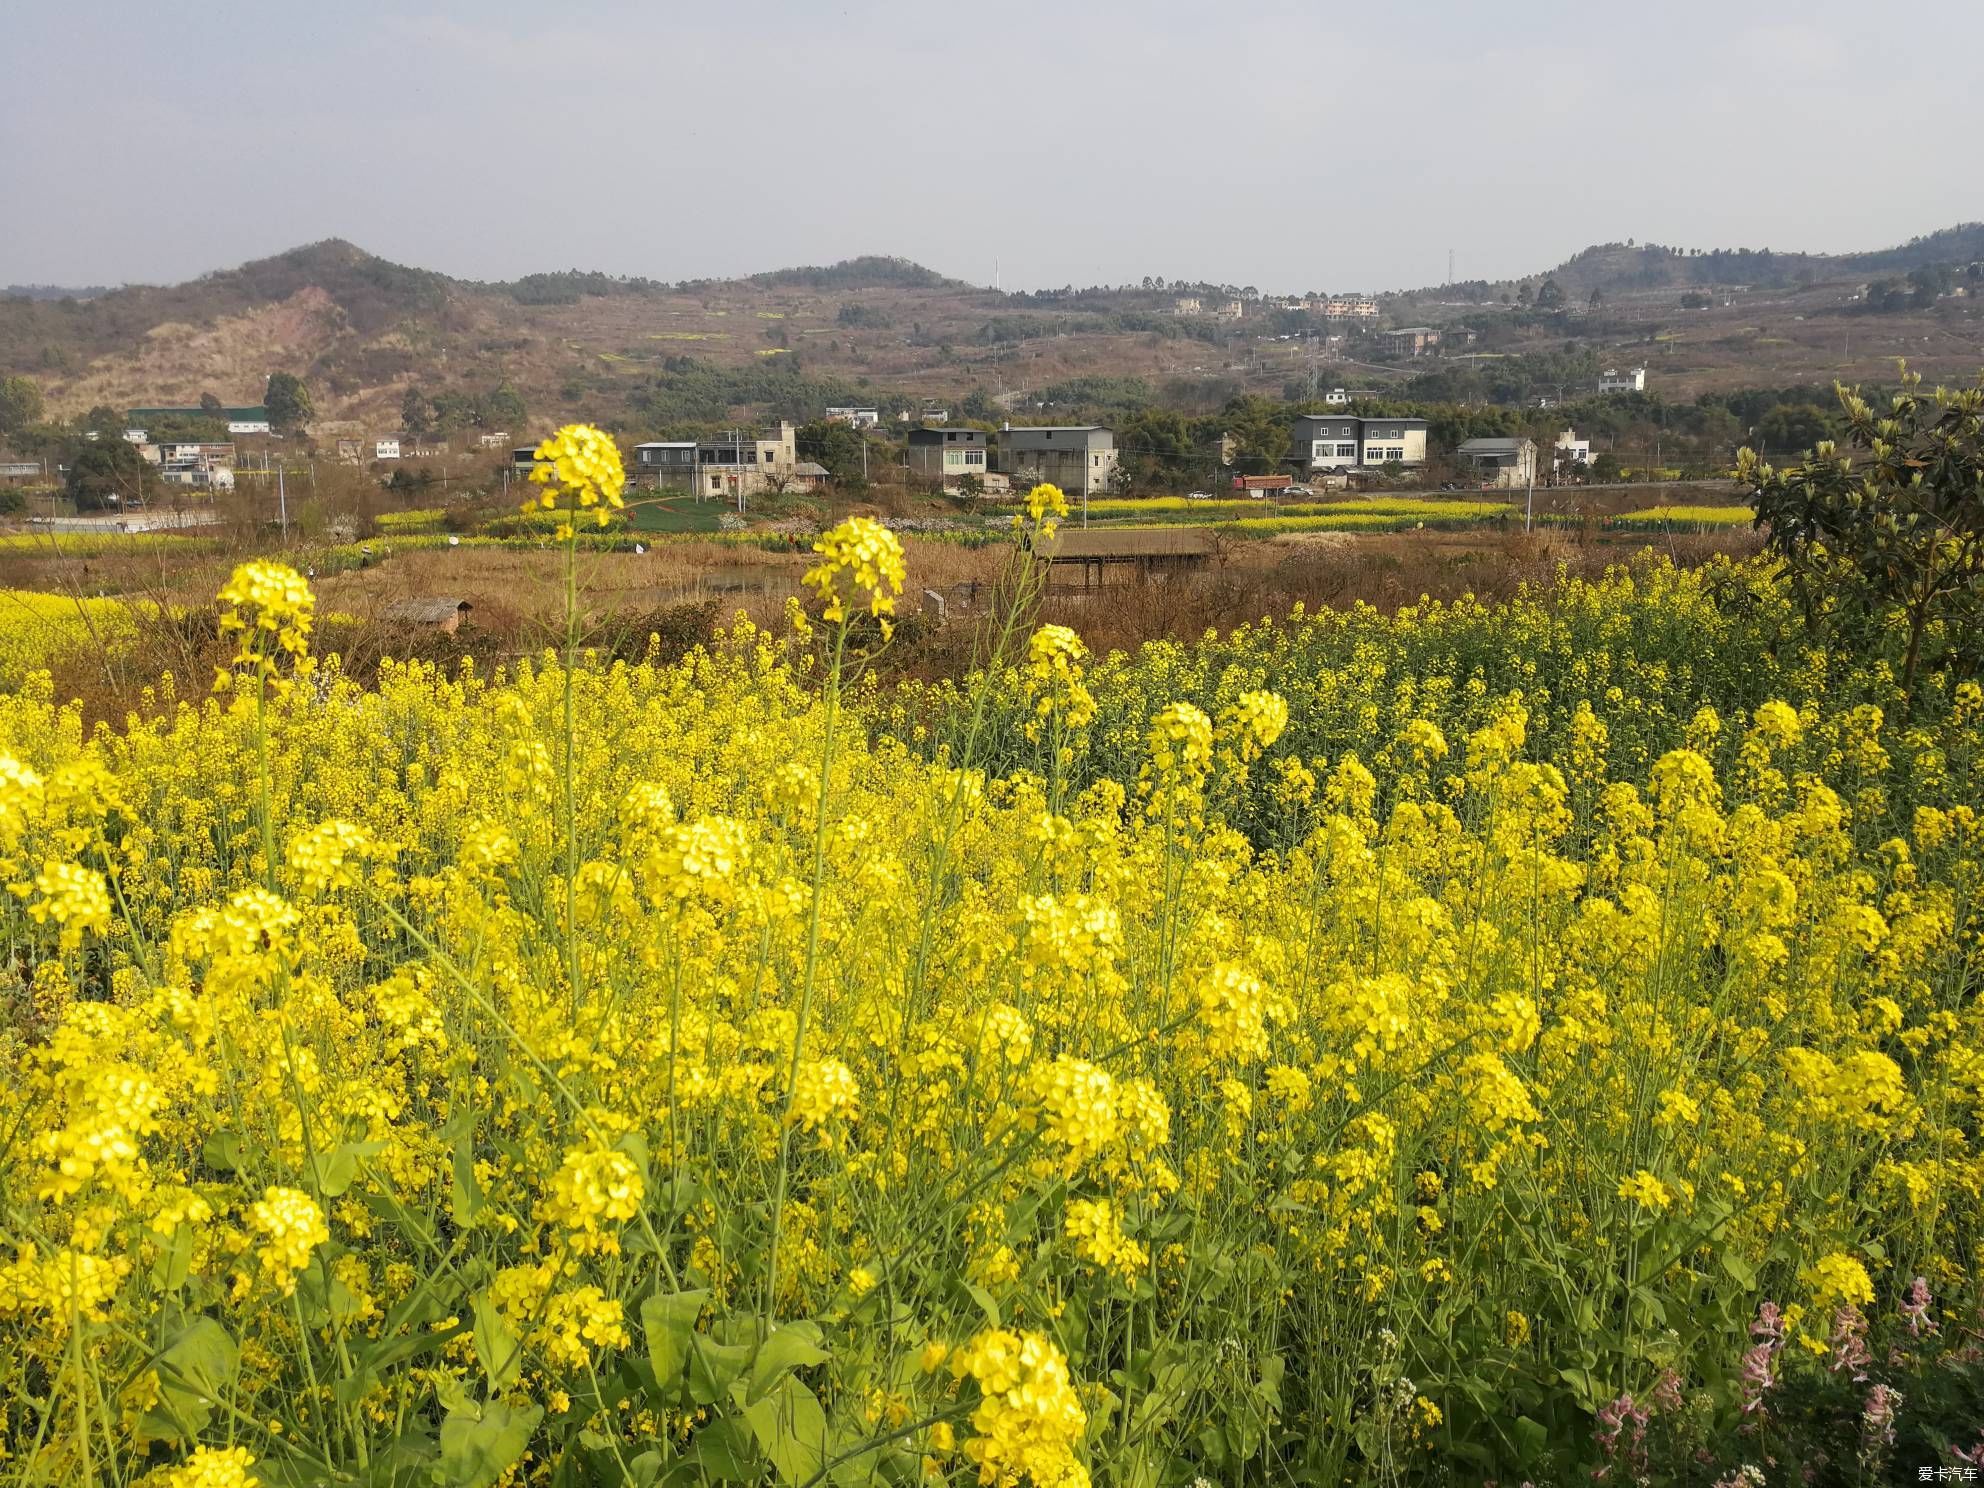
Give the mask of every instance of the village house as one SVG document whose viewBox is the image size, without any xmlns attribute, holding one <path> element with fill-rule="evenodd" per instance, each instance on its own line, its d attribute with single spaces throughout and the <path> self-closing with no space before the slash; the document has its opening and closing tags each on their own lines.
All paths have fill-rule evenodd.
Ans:
<svg viewBox="0 0 1984 1488">
<path fill-rule="evenodd" d="M 1579 438 L 1571 428 L 1566 428 L 1557 436 L 1554 445 L 1554 459 L 1560 467 L 1567 467 L 1590 464 L 1592 459 L 1592 447 L 1589 438 Z"/>
<path fill-rule="evenodd" d="M 1109 490 L 1119 464 L 1112 431 L 1095 426 L 1037 426 L 1021 427 L 1006 425 L 998 434 L 997 467 L 1019 487 L 1044 482 L 1054 484 L 1070 496 L 1102 494 Z"/>
<path fill-rule="evenodd" d="M 477 437 L 478 448 L 485 450 L 500 449 L 509 443 L 511 436 L 510 431 L 500 430 L 481 433 Z"/>
<path fill-rule="evenodd" d="M 1182 296 L 1175 299 L 1173 312 L 1176 317 L 1195 317 L 1204 313 L 1201 298 L 1194 296 Z"/>
<path fill-rule="evenodd" d="M 338 460 L 343 463 L 354 464 L 361 463 L 364 457 L 364 440 L 356 438 L 339 438 L 336 442 L 336 452 Z"/>
<path fill-rule="evenodd" d="M 880 410 L 874 407 L 832 406 L 827 408 L 825 416 L 827 421 L 843 423 L 857 429 L 877 428 L 881 422 Z"/>
<path fill-rule="evenodd" d="M 373 441 L 373 458 L 380 461 L 401 459 L 401 441 L 397 438 L 378 438 Z"/>
<path fill-rule="evenodd" d="M 793 481 L 797 474 L 796 431 L 794 424 L 784 420 L 754 436 L 737 432 L 698 442 L 696 488 L 700 494 L 733 498 L 746 498 Z"/>
<path fill-rule="evenodd" d="M 650 480 L 659 489 L 692 490 L 696 488 L 696 441 L 649 441 L 633 447 L 635 481 Z"/>
<path fill-rule="evenodd" d="M 1286 459 L 1305 474 L 1379 468 L 1391 463 L 1410 468 L 1426 464 L 1428 422 L 1423 418 L 1367 417 L 1337 413 L 1299 415 L 1293 423 L 1291 451 Z"/>
<path fill-rule="evenodd" d="M 1625 370 L 1607 369 L 1601 373 L 1596 390 L 1600 395 L 1643 392 L 1646 385 L 1646 370 L 1643 365 Z"/>
<path fill-rule="evenodd" d="M 1324 301 L 1323 312 L 1327 320 L 1364 320 L 1377 318 L 1379 311 L 1378 303 L 1372 298 L 1356 295 L 1334 295 Z"/>
<path fill-rule="evenodd" d="M 965 476 L 985 477 L 988 465 L 988 439 L 984 431 L 968 428 L 920 428 L 909 431 L 907 438 L 906 466 L 913 473 L 928 481 L 941 484 L 945 489 L 954 489 Z"/>
<path fill-rule="evenodd" d="M 1393 356 L 1419 356 L 1427 353 L 1440 342 L 1441 332 L 1435 328 L 1424 326 L 1411 326 L 1383 332 L 1381 338 L 1381 343 L 1386 354 Z"/>
<path fill-rule="evenodd" d="M 224 407 L 213 410 L 195 405 L 188 407 L 135 408 L 128 410 L 129 423 L 135 428 L 172 420 L 218 420 L 224 422 L 230 435 L 268 435 L 272 430 L 267 408 L 260 406 Z"/>
<path fill-rule="evenodd" d="M 1463 442 L 1455 451 L 1456 456 L 1484 486 L 1499 488 L 1521 488 L 1533 482 L 1536 472 L 1537 448 L 1534 441 L 1524 437 L 1476 437 Z"/>
</svg>

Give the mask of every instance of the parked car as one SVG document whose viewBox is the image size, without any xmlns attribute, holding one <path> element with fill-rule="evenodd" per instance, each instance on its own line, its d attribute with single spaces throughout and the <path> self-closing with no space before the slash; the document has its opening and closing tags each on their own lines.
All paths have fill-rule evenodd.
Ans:
<svg viewBox="0 0 1984 1488">
<path fill-rule="evenodd" d="M 1186 499 L 1194 501 L 1209 501 L 1213 499 L 1211 492 L 1195 491 L 1188 494 Z"/>
<path fill-rule="evenodd" d="M 1284 495 L 1297 497 L 1309 497 L 1315 494 L 1312 488 L 1306 485 L 1296 484 L 1285 488 Z"/>
</svg>

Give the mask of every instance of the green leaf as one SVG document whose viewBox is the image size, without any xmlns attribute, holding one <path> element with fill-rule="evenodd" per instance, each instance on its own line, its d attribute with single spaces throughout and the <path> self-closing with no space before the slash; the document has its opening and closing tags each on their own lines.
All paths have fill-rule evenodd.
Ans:
<svg viewBox="0 0 1984 1488">
<path fill-rule="evenodd" d="M 209 1167 L 221 1172 L 235 1172 L 239 1170 L 241 1149 L 241 1139 L 239 1133 L 224 1129 L 215 1131 L 208 1136 L 202 1146 L 202 1160 Z"/>
<path fill-rule="evenodd" d="M 326 1198 L 339 1198 L 347 1192 L 358 1173 L 360 1160 L 377 1155 L 384 1148 L 381 1142 L 345 1143 L 328 1154 L 318 1154 L 313 1165 L 319 1191 Z"/>
<path fill-rule="evenodd" d="M 472 1341 L 492 1393 L 501 1392 L 514 1384 L 520 1372 L 523 1350 L 519 1339 L 485 1292 L 474 1297 L 473 1304 L 475 1319 Z"/>
<path fill-rule="evenodd" d="M 976 1284 L 967 1283 L 964 1288 L 966 1292 L 986 1316 L 990 1326 L 996 1328 L 1000 1326 L 1000 1315 L 998 1305 L 986 1289 Z"/>
<path fill-rule="evenodd" d="M 711 1480 L 745 1483 L 758 1477 L 758 1468 L 743 1426 L 733 1419 L 723 1417 L 696 1433 L 691 1459 Z"/>
<path fill-rule="evenodd" d="M 760 1446 L 783 1481 L 793 1484 L 805 1483 L 824 1468 L 829 1456 L 825 1413 L 813 1393 L 788 1373 L 771 1393 L 744 1407 L 743 1414 Z"/>
<path fill-rule="evenodd" d="M 489 1488 L 523 1456 L 543 1412 L 539 1406 L 515 1408 L 493 1400 L 476 1409 L 452 1411 L 443 1422 L 440 1435 L 441 1449 L 434 1475 L 439 1488 Z"/>
<path fill-rule="evenodd" d="M 668 1294 L 654 1294 L 641 1303 L 640 1315 L 648 1356 L 658 1383 L 665 1393 L 670 1392 L 689 1359 L 694 1325 L 710 1295 L 706 1288 Z"/>
<path fill-rule="evenodd" d="M 157 1357 L 160 1395 L 158 1405 L 146 1415 L 147 1429 L 152 1435 L 171 1440 L 190 1440 L 202 1431 L 212 1419 L 212 1402 L 229 1388 L 239 1366 L 239 1351 L 230 1335 L 216 1320 L 202 1316 L 189 1323 Z"/>
<path fill-rule="evenodd" d="M 1541 1458 L 1548 1445 L 1548 1433 L 1545 1427 L 1528 1416 L 1518 1416 L 1513 1422 L 1511 1430 L 1521 1463 L 1526 1467 L 1536 1464 Z"/>
<path fill-rule="evenodd" d="M 464 1123 L 453 1133 L 451 1215 L 456 1226 L 465 1227 L 470 1226 L 484 1206 L 485 1199 L 475 1174 L 470 1125 Z"/>
<path fill-rule="evenodd" d="M 754 1403 L 771 1392 L 781 1378 L 793 1370 L 826 1362 L 831 1355 L 821 1345 L 822 1335 L 818 1325 L 807 1320 L 782 1325 L 762 1344 L 753 1367 L 747 1401 Z"/>
<path fill-rule="evenodd" d="M 1754 1267 L 1728 1247 L 1720 1251 L 1720 1262 L 1723 1269 L 1729 1276 L 1747 1291 L 1753 1291 L 1756 1286 L 1756 1275 Z"/>
<path fill-rule="evenodd" d="M 183 1287 L 188 1279 L 196 1241 L 195 1227 L 189 1223 L 180 1223 L 174 1230 L 170 1238 L 161 1247 L 151 1269 L 152 1281 L 163 1291 L 174 1292 Z"/>
<path fill-rule="evenodd" d="M 752 1350 L 749 1344 L 717 1344 L 706 1335 L 691 1333 L 688 1377 L 691 1401 L 700 1405 L 708 1405 L 720 1400 L 750 1364 Z"/>
</svg>

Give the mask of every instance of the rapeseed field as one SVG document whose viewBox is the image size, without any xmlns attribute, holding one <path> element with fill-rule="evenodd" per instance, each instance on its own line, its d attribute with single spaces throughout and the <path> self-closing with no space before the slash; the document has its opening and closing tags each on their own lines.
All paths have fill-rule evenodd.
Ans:
<svg viewBox="0 0 1984 1488">
<path fill-rule="evenodd" d="M 573 643 L 492 675 L 390 664 L 364 689 L 313 650 L 314 595 L 279 563 L 244 564 L 220 595 L 239 652 L 218 678 L 161 679 L 152 716 L 90 733 L 36 673 L 0 701 L 0 1481 L 72 1484 L 1158 1484 L 1881 1481 L 1976 1454 L 1984 1024 L 1977 997 L 1984 692 L 1942 676 L 1904 700 L 1883 661 L 1819 648 L 1767 567 L 1643 565 L 1511 602 L 1300 614 L 1199 643 L 1094 658 L 1073 629 L 1029 625 L 1025 566 L 970 678 L 883 688 L 870 667 L 909 575 L 888 531 L 853 518 L 821 540 L 805 606 L 675 665 L 597 663 Z M 619 499 L 612 443 L 581 428 L 547 441 L 545 499 L 567 548 Z M 1045 486 L 1015 523 L 1031 537 L 1066 510 Z"/>
</svg>

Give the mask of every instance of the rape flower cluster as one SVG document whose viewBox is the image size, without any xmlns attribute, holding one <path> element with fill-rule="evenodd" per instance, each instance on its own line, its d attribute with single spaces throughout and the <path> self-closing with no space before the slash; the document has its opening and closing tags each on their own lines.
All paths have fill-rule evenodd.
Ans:
<svg viewBox="0 0 1984 1488">
<path fill-rule="evenodd" d="M 1070 628 L 1021 626 L 984 672 L 951 684 L 822 688 L 808 637 L 740 627 L 677 666 L 529 657 L 489 674 L 390 661 L 362 688 L 334 660 L 257 710 L 208 698 L 93 732 L 33 674 L 0 705 L 0 1442 L 23 1480 L 160 1482 L 887 1482 L 1622 1481 L 1680 1463 L 1699 1482 L 1827 1475 L 1807 1444 L 1874 1465 L 1897 1442 L 1978 1446 L 1954 1411 L 1984 1335 L 1984 1017 L 1974 995 L 1984 939 L 1984 691 L 1956 677 L 1903 701 L 1883 663 L 1811 647 L 1769 570 L 1645 566 L 1510 602 L 1303 615 L 1196 643 L 1096 658 Z M 254 564 L 229 584 L 252 676 L 290 677 L 310 648 L 308 588 Z M 829 536 L 809 587 L 837 613 L 886 619 L 906 576 L 887 532 L 852 522 Z M 563 489 L 612 492 L 579 439 Z"/>
</svg>

